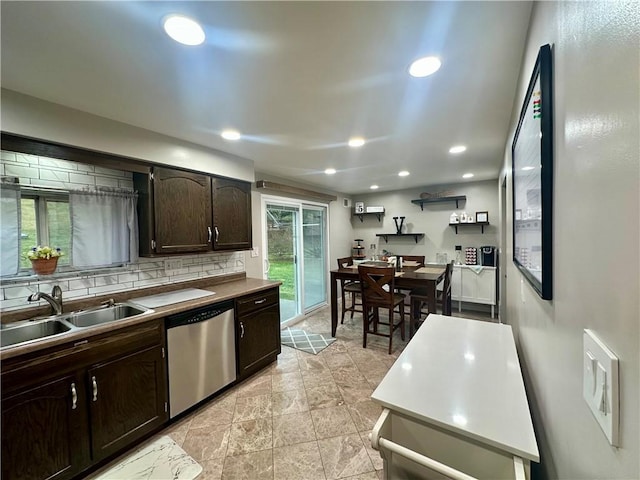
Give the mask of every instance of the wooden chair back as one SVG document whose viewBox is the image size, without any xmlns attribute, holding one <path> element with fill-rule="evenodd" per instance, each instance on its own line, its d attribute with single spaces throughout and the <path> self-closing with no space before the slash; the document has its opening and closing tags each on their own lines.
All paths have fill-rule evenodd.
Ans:
<svg viewBox="0 0 640 480">
<path fill-rule="evenodd" d="M 392 267 L 380 267 L 359 265 L 358 270 L 361 287 L 362 298 L 365 311 L 369 308 L 381 307 L 384 308 L 392 308 L 394 305 L 394 295 L 395 269 Z"/>
<path fill-rule="evenodd" d="M 344 257 L 342 258 L 338 258 L 337 260 L 338 268 L 346 268 L 346 267 L 354 265 L 353 258 L 354 257 Z"/>
<path fill-rule="evenodd" d="M 444 315 L 450 316 L 452 308 L 451 293 L 451 289 L 452 275 L 454 267 L 454 262 L 453 260 L 446 265 L 445 276 L 443 285 L 442 298 L 442 310 Z"/>
<path fill-rule="evenodd" d="M 450 297 L 451 288 L 452 276 L 454 265 L 454 261 L 452 260 L 451 262 L 446 265 L 445 276 L 444 278 L 443 291 L 446 297 L 447 293 Z"/>
</svg>

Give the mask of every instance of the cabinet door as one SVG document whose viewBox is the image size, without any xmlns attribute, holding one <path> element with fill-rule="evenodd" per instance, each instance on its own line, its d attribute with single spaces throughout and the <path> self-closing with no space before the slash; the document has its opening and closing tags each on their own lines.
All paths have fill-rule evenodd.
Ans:
<svg viewBox="0 0 640 480">
<path fill-rule="evenodd" d="M 451 294 L 453 300 L 460 300 L 462 293 L 462 281 L 461 274 L 462 270 L 460 266 L 454 265 L 454 269 L 452 274 L 451 285 Z"/>
<path fill-rule="evenodd" d="M 238 337 L 238 373 L 240 378 L 244 378 L 274 360 L 281 351 L 279 307 L 277 304 L 256 311 L 238 318 L 238 326 L 236 330 Z"/>
<path fill-rule="evenodd" d="M 252 245 L 251 200 L 251 184 L 241 181 L 217 178 L 213 178 L 212 182 L 213 200 L 214 250 L 235 250 L 250 249 Z"/>
<path fill-rule="evenodd" d="M 472 271 L 468 268 L 463 267 L 461 270 L 461 300 L 467 302 L 476 302 L 477 296 L 477 279 L 476 281 L 477 274 Z"/>
<path fill-rule="evenodd" d="M 478 303 L 481 303 L 493 305 L 496 303 L 495 286 L 495 276 L 496 272 L 495 269 L 484 269 L 476 276 L 477 287 L 476 292 L 476 296 Z"/>
<path fill-rule="evenodd" d="M 165 369 L 161 347 L 153 347 L 97 365 L 87 371 L 90 416 L 92 435 L 92 450 L 94 462 L 119 450 L 158 427 L 167 420 L 166 406 Z"/>
<path fill-rule="evenodd" d="M 153 188 L 155 232 L 156 246 L 154 251 L 158 254 L 169 253 L 211 251 L 211 178 L 207 175 L 162 168 L 154 167 Z"/>
<path fill-rule="evenodd" d="M 25 390 L 2 399 L 2 480 L 27 479 L 40 479 L 57 480 L 71 478 L 89 464 L 89 435 L 87 419 L 86 398 L 81 377 L 71 374 Z"/>
<path fill-rule="evenodd" d="M 484 267 L 478 274 L 468 268 L 462 268 L 461 276 L 462 280 L 461 299 L 467 302 L 495 305 L 495 268 Z"/>
</svg>

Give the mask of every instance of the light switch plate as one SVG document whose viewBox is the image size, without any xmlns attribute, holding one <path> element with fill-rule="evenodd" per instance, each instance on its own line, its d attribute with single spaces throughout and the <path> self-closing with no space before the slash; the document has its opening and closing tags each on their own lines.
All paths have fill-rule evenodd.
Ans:
<svg viewBox="0 0 640 480">
<path fill-rule="evenodd" d="M 251 251 L 251 257 L 254 258 L 258 257 L 259 255 L 259 248 L 257 247 L 253 247 Z"/>
<path fill-rule="evenodd" d="M 619 446 L 618 432 L 619 428 L 619 404 L 618 359 L 612 351 L 589 329 L 585 329 L 583 337 L 583 397 L 593 414 L 595 418 L 607 437 L 611 445 Z"/>
</svg>

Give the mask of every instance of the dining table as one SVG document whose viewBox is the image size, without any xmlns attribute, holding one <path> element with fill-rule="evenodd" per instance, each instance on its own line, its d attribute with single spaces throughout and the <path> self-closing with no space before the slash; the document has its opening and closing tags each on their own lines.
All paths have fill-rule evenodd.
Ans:
<svg viewBox="0 0 640 480">
<path fill-rule="evenodd" d="M 423 266 L 403 266 L 396 274 L 394 283 L 396 288 L 407 289 L 420 288 L 427 291 L 427 304 L 429 312 L 436 312 L 436 287 L 444 278 L 446 270 L 446 265 L 434 264 L 430 264 Z M 335 338 L 338 324 L 338 284 L 341 280 L 354 281 L 359 280 L 358 265 L 352 265 L 347 267 L 330 270 L 331 319 L 331 336 Z M 371 264 L 380 266 L 380 262 L 362 262 L 363 265 Z M 414 316 L 414 311 L 409 314 Z"/>
</svg>

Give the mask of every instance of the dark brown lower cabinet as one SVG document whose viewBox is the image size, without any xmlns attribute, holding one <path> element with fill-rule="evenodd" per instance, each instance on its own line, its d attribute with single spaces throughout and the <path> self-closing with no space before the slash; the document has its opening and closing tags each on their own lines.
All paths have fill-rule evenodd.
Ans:
<svg viewBox="0 0 640 480">
<path fill-rule="evenodd" d="M 238 374 L 240 379 L 245 378 L 277 359 L 277 355 L 281 352 L 280 325 L 279 292 L 277 287 L 260 293 L 242 297 L 236 300 L 236 325 L 238 365 Z"/>
<path fill-rule="evenodd" d="M 70 478 L 81 471 L 84 466 L 88 465 L 90 459 L 86 399 L 82 377 L 71 374 L 2 398 L 2 480 L 63 479 Z"/>
<path fill-rule="evenodd" d="M 2 362 L 2 480 L 58 480 L 74 478 L 98 462 L 124 449 L 161 426 L 168 420 L 166 373 L 164 358 L 164 325 L 162 319 L 102 336 L 53 348 L 43 352 L 10 359 Z"/>
<path fill-rule="evenodd" d="M 162 350 L 156 346 L 146 350 L 138 352 L 97 365 L 90 369 L 87 376 L 90 383 L 90 410 L 93 460 L 97 461 L 110 455 L 129 445 L 134 440 L 162 424 L 166 420 Z"/>
</svg>

